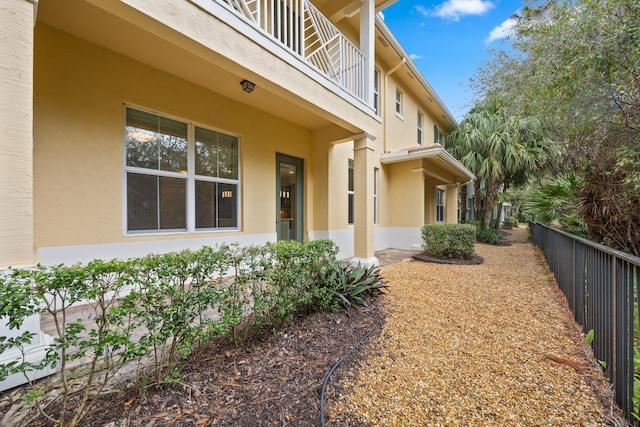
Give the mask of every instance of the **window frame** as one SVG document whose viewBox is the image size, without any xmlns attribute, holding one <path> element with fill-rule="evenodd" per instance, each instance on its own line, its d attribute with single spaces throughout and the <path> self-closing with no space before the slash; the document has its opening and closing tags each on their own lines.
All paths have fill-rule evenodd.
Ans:
<svg viewBox="0 0 640 427">
<path fill-rule="evenodd" d="M 378 69 L 374 69 L 373 90 L 373 105 L 376 115 L 380 116 L 380 78 L 381 74 Z"/>
<path fill-rule="evenodd" d="M 378 196 L 379 180 L 379 168 L 375 167 L 374 166 L 373 187 L 373 215 L 374 225 L 377 225 L 379 220 L 379 206 L 378 202 L 379 200 Z"/>
<path fill-rule="evenodd" d="M 422 146 L 424 142 L 424 134 L 423 129 L 424 119 L 424 115 L 421 110 L 417 110 L 417 145 Z"/>
<path fill-rule="evenodd" d="M 122 143 L 123 161 L 122 165 L 123 175 L 123 216 L 122 227 L 124 236 L 188 234 L 217 233 L 221 232 L 238 231 L 242 230 L 241 200 L 242 196 L 241 187 L 241 136 L 206 125 L 149 109 L 126 103 L 123 107 Z M 183 123 L 187 126 L 187 170 L 176 172 L 127 165 L 127 109 L 134 110 Z M 178 229 L 165 229 L 129 230 L 128 173 L 160 177 L 179 178 L 185 180 L 185 205 L 186 227 Z M 237 146 L 235 150 L 235 163 L 237 178 L 233 179 L 196 174 L 196 128 L 215 132 L 235 139 Z M 234 209 L 236 226 L 231 227 L 205 227 L 197 228 L 196 223 L 196 182 L 209 182 L 219 184 L 235 185 L 236 197 Z M 216 222 L 220 219 L 216 214 Z M 157 209 L 161 209 L 159 203 Z"/>
<path fill-rule="evenodd" d="M 445 210 L 444 211 L 445 205 L 445 190 L 440 188 L 436 188 L 436 222 L 441 224 L 445 220 L 444 216 Z"/>
<path fill-rule="evenodd" d="M 398 88 L 396 88 L 395 107 L 395 112 L 397 117 L 399 118 L 404 119 L 403 114 L 403 92 Z"/>
<path fill-rule="evenodd" d="M 444 144 L 444 134 L 438 129 L 437 125 L 434 124 L 434 143 L 442 145 Z"/>
</svg>

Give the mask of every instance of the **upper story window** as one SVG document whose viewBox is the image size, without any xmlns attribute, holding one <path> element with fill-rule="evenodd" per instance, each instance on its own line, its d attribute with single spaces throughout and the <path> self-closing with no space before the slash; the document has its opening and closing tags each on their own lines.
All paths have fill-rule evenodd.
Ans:
<svg viewBox="0 0 640 427">
<path fill-rule="evenodd" d="M 417 113 L 417 144 L 419 145 L 423 145 L 423 116 L 422 112 L 418 110 Z"/>
<path fill-rule="evenodd" d="M 376 115 L 380 115 L 380 71 L 376 69 L 374 71 L 373 100 L 373 104 Z"/>
<path fill-rule="evenodd" d="M 354 224 L 354 161 L 349 159 L 348 164 L 348 224 L 350 225 Z"/>
<path fill-rule="evenodd" d="M 444 220 L 444 190 L 440 189 L 437 189 L 436 200 L 436 221 L 439 222 L 443 222 Z"/>
<path fill-rule="evenodd" d="M 434 143 L 444 145 L 444 136 L 437 127 L 438 126 L 434 125 Z"/>
<path fill-rule="evenodd" d="M 396 113 L 397 116 L 402 117 L 403 113 L 403 94 L 400 90 L 396 89 L 395 109 Z"/>
<path fill-rule="evenodd" d="M 126 194 L 125 205 L 126 233 L 161 232 L 186 232 L 211 229 L 238 229 L 239 151 L 238 137 L 147 112 L 127 107 L 125 131 L 125 182 Z"/>
</svg>

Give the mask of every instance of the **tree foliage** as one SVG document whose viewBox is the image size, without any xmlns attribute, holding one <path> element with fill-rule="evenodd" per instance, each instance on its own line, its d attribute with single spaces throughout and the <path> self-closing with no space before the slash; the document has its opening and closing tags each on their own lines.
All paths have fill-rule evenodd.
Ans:
<svg viewBox="0 0 640 427">
<path fill-rule="evenodd" d="M 498 94 L 509 97 L 512 114 L 544 117 L 564 142 L 564 164 L 567 171 L 576 171 L 579 177 L 577 211 L 587 225 L 592 238 L 640 256 L 640 107 L 640 3 L 636 0 L 550 0 L 542 2 L 531 2 L 515 17 L 517 22 L 509 51 L 497 51 L 492 61 L 481 69 L 474 84 L 484 97 Z"/>
<path fill-rule="evenodd" d="M 530 174 L 537 173 L 553 164 L 557 151 L 544 123 L 536 117 L 521 116 L 509 114 L 509 110 L 503 98 L 499 96 L 492 96 L 475 106 L 458 127 L 448 138 L 447 149 L 484 183 L 484 192 L 481 229 L 485 229 L 489 226 L 492 210 L 498 199 L 498 191 L 507 189 L 513 185 L 519 185 L 525 182 Z M 481 192 L 476 191 L 476 202 L 480 199 Z M 475 205 L 476 211 L 480 211 L 478 203 Z"/>
</svg>

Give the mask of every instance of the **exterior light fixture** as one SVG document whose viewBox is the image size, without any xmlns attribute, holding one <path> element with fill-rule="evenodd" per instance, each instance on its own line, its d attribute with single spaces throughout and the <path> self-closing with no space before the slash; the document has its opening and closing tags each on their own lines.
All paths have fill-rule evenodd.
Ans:
<svg viewBox="0 0 640 427">
<path fill-rule="evenodd" d="M 255 83 L 252 82 L 245 79 L 240 82 L 240 83 L 244 92 L 250 93 L 253 92 L 253 91 L 255 87 Z"/>
</svg>

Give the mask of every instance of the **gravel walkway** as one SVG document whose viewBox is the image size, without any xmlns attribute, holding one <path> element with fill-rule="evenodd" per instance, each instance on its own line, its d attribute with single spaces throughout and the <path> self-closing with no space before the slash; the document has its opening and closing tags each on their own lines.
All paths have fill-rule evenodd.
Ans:
<svg viewBox="0 0 640 427">
<path fill-rule="evenodd" d="M 343 398 L 333 406 L 330 416 L 333 425 L 402 426 L 597 426 L 612 425 L 608 420 L 609 410 L 602 405 L 586 379 L 588 371 L 575 368 L 585 367 L 583 339 L 576 331 L 576 327 L 545 272 L 531 243 L 526 243 L 526 228 L 512 231 L 514 243 L 510 246 L 477 245 L 475 251 L 485 259 L 482 265 L 441 265 L 413 261 L 396 263 L 383 268 L 382 275 L 391 285 L 383 302 L 390 312 L 379 336 L 367 345 L 366 355 L 356 379 L 345 385 Z"/>
</svg>

